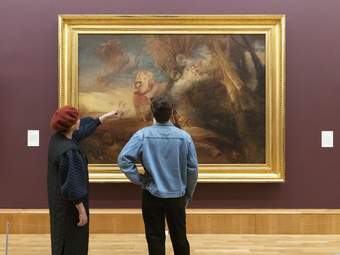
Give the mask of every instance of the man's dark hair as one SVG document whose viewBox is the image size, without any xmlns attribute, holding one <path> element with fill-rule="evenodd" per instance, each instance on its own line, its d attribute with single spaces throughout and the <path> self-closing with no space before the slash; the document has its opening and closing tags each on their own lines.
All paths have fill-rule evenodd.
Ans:
<svg viewBox="0 0 340 255">
<path fill-rule="evenodd" d="M 165 96 L 158 96 L 151 99 L 151 109 L 154 117 L 158 123 L 163 123 L 168 122 L 172 114 L 173 106 L 172 101 L 169 97 Z"/>
</svg>

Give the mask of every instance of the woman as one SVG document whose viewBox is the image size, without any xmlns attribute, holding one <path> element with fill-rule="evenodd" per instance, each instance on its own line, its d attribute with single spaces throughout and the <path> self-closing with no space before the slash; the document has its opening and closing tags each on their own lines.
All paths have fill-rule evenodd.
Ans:
<svg viewBox="0 0 340 255">
<path fill-rule="evenodd" d="M 100 124 L 110 119 L 118 119 L 120 114 L 116 111 L 112 111 L 98 118 L 90 118 L 90 117 L 79 119 L 79 113 L 77 109 L 68 105 L 57 110 L 54 114 L 49 125 L 57 132 L 50 139 L 48 155 L 48 197 L 50 217 L 51 237 L 52 255 L 79 255 L 88 254 L 89 223 L 88 184 L 88 177 L 87 158 L 81 151 L 78 144 L 81 140 L 92 134 Z"/>
</svg>

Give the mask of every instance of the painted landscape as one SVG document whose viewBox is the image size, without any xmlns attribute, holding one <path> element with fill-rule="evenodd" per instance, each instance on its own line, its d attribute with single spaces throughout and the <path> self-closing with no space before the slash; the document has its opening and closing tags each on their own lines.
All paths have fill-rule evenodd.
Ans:
<svg viewBox="0 0 340 255">
<path fill-rule="evenodd" d="M 121 149 L 135 131 L 152 123 L 150 100 L 153 96 L 165 94 L 173 98 L 181 127 L 191 135 L 195 143 L 200 164 L 238 164 L 265 163 L 265 36 L 253 34 L 245 35 L 117 35 L 85 35 L 79 35 L 78 57 L 79 69 L 79 108 L 82 116 L 97 116 L 117 108 L 123 112 L 122 118 L 100 126 L 94 135 L 84 140 L 82 147 L 86 153 L 90 164 L 114 164 Z"/>
</svg>

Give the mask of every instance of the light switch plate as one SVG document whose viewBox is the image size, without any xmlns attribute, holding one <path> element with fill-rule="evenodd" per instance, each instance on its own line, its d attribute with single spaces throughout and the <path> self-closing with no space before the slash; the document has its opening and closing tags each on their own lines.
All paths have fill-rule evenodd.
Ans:
<svg viewBox="0 0 340 255">
<path fill-rule="evenodd" d="M 334 133 L 333 131 L 321 131 L 321 147 L 324 148 L 332 148 L 334 147 L 333 143 L 333 139 Z"/>
<path fill-rule="evenodd" d="M 28 130 L 27 133 L 27 146 L 30 147 L 38 147 L 39 145 L 39 130 Z"/>
</svg>

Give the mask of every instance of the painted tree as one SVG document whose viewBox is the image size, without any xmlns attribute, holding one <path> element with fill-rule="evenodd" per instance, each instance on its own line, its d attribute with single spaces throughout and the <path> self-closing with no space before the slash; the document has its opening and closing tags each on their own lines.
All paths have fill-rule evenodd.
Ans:
<svg viewBox="0 0 340 255">
<path fill-rule="evenodd" d="M 163 71 L 169 77 L 168 88 L 170 90 L 173 84 L 181 78 L 186 65 L 183 60 L 192 58 L 196 50 L 203 47 L 207 47 L 212 55 L 214 70 L 212 70 L 215 81 L 208 81 L 217 84 L 221 84 L 227 92 L 228 110 L 235 116 L 236 127 L 245 159 L 249 162 L 255 162 L 264 159 L 264 117 L 265 112 L 264 103 L 265 90 L 264 86 L 265 78 L 265 68 L 258 55 L 255 49 L 253 36 L 248 37 L 241 35 L 211 35 L 207 36 L 191 35 L 155 35 L 146 37 L 146 51 L 153 57 L 156 67 Z M 248 53 L 255 69 L 250 72 L 255 72 L 256 81 L 256 85 L 254 89 L 249 88 L 249 77 L 246 62 L 246 56 Z M 191 90 L 195 95 L 195 87 L 193 83 Z M 222 108 L 214 111 L 222 111 Z M 201 107 L 205 107 L 203 103 Z"/>
<path fill-rule="evenodd" d="M 218 36 L 211 37 L 209 43 L 207 44 L 212 53 L 221 73 L 221 81 L 228 93 L 228 100 L 230 101 L 231 109 L 235 116 L 236 123 L 244 154 L 248 162 L 256 162 L 259 158 L 263 157 L 263 140 L 258 137 L 259 130 L 255 130 L 259 125 L 254 126 L 252 121 L 249 121 L 249 117 L 256 120 L 257 124 L 261 124 L 263 113 L 264 115 L 264 105 L 259 90 L 263 89 L 261 85 L 254 91 L 249 88 L 246 83 L 241 77 L 240 71 L 236 66 L 236 62 L 232 55 L 232 48 L 236 46 L 244 52 L 250 52 L 257 73 L 258 81 L 264 85 L 262 77 L 264 77 L 264 67 L 261 63 L 255 51 L 247 40 L 248 39 L 242 38 L 244 46 L 240 47 L 239 43 L 232 35 L 222 37 Z"/>
<path fill-rule="evenodd" d="M 183 70 L 185 66 L 184 59 L 192 57 L 193 52 L 198 46 L 201 42 L 197 36 L 196 37 L 189 35 L 151 35 L 145 37 L 145 43 L 146 51 L 151 55 L 155 62 L 155 66 L 164 72 L 168 76 L 169 80 L 168 84 L 170 89 L 174 82 L 179 79 L 182 75 Z"/>
</svg>

